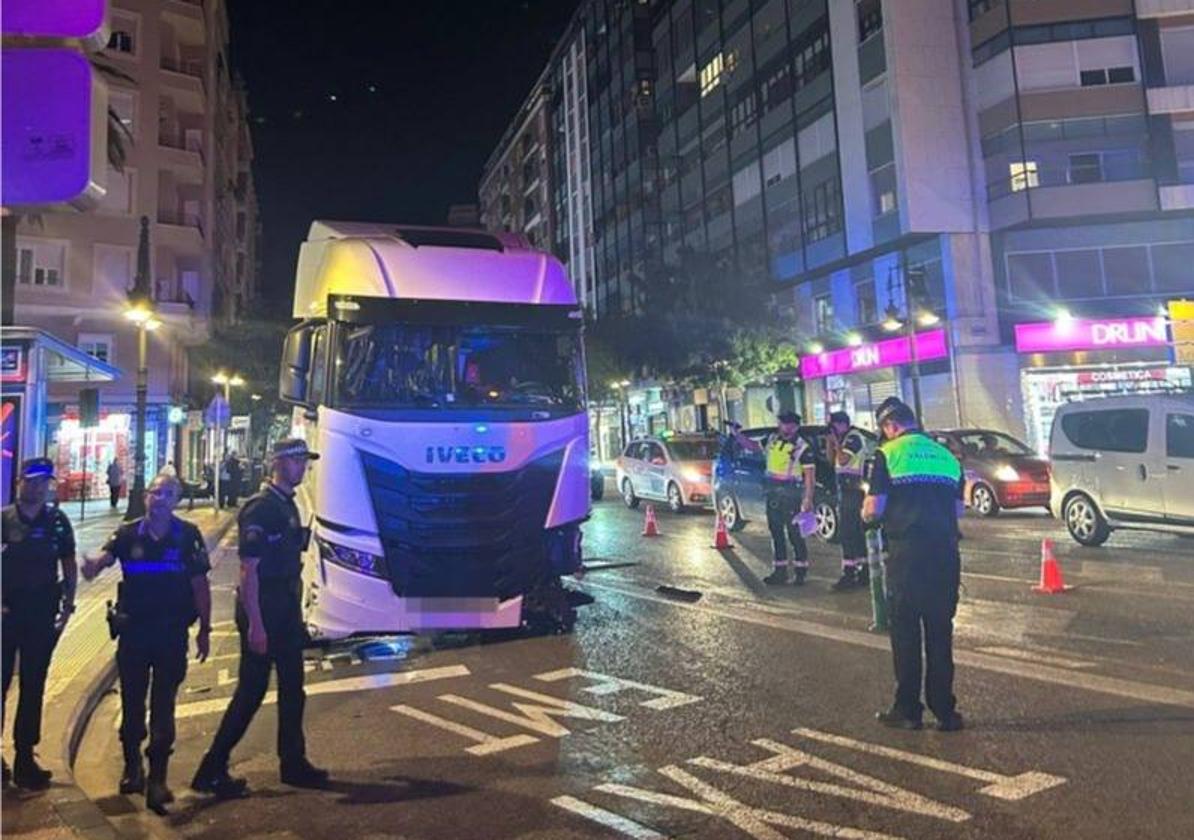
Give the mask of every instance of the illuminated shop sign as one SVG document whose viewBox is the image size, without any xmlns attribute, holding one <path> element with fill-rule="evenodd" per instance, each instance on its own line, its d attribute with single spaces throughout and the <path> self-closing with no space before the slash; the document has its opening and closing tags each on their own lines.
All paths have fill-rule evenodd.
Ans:
<svg viewBox="0 0 1194 840">
<path fill-rule="evenodd" d="M 906 364 L 912 362 L 911 346 L 908 337 L 900 337 L 819 353 L 801 358 L 801 374 L 804 379 L 822 378 L 827 376 L 848 374 Z M 921 362 L 944 358 L 948 353 L 944 328 L 915 334 L 916 359 Z"/>
<path fill-rule="evenodd" d="M 1014 327 L 1017 352 L 1040 352 L 1110 349 L 1138 347 L 1161 347 L 1169 344 L 1166 319 L 1159 317 L 1137 317 L 1118 319 L 1059 319 L 1055 321 L 1019 324 Z"/>
</svg>

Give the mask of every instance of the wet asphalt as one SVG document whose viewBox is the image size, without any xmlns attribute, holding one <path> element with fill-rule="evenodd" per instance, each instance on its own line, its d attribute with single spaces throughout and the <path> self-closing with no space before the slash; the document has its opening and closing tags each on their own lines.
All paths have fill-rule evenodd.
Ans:
<svg viewBox="0 0 1194 840">
<path fill-rule="evenodd" d="M 1194 541 L 1160 534 L 1116 533 L 1102 549 L 1081 549 L 1055 520 L 1031 511 L 963 522 L 964 592 L 956 621 L 957 695 L 969 727 L 958 733 L 892 731 L 876 725 L 872 714 L 890 701 L 891 667 L 886 637 L 868 632 L 870 605 L 867 592 L 833 593 L 840 555 L 834 546 L 812 542 L 813 569 L 805 587 L 766 587 L 768 547 L 762 523 L 748 523 L 727 552 L 712 550 L 713 520 L 707 512 L 659 513 L 661 537 L 642 539 L 642 515 L 607 495 L 584 530 L 590 571 L 577 586 L 594 597 L 571 634 L 550 636 L 455 634 L 347 642 L 310 654 L 306 719 L 309 756 L 334 775 L 327 791 L 287 788 L 277 779 L 274 706 L 267 704 L 234 756 L 233 773 L 247 777 L 254 793 L 248 800 L 214 803 L 185 789 L 236 682 L 236 636 L 229 620 L 236 563 L 233 532 L 214 553 L 217 615 L 213 660 L 192 666 L 179 700 L 179 740 L 170 775 L 179 800 L 166 820 L 145 815 L 142 801 L 114 794 L 120 767 L 115 693 L 102 702 L 84 740 L 76 770 L 81 785 L 128 836 L 316 838 L 611 838 L 622 837 L 1187 838 L 1194 835 L 1189 776 L 1194 760 Z M 1034 593 L 1042 538 L 1052 536 L 1070 591 L 1053 597 Z"/>
</svg>

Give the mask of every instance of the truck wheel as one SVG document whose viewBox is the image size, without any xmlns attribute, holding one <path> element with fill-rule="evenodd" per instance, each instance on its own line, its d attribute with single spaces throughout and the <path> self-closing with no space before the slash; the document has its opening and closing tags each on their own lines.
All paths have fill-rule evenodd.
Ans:
<svg viewBox="0 0 1194 840">
<path fill-rule="evenodd" d="M 1082 545 L 1090 547 L 1102 545 L 1109 538 L 1111 530 L 1107 522 L 1091 498 L 1081 492 L 1068 498 L 1063 507 L 1063 517 L 1071 537 Z"/>
<path fill-rule="evenodd" d="M 621 490 L 623 499 L 626 506 L 631 509 L 637 508 L 639 504 L 639 500 L 634 491 L 632 483 L 629 478 L 624 478 L 622 484 Z"/>
</svg>

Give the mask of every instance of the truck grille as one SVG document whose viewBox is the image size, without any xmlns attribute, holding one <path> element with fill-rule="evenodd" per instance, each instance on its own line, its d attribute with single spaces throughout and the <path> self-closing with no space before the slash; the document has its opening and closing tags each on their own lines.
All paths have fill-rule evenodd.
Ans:
<svg viewBox="0 0 1194 840">
<path fill-rule="evenodd" d="M 361 456 L 393 588 L 402 597 L 511 597 L 525 592 L 549 567 L 544 528 L 565 452 L 562 448 L 511 472 L 466 474 L 421 473 L 362 451 Z"/>
</svg>

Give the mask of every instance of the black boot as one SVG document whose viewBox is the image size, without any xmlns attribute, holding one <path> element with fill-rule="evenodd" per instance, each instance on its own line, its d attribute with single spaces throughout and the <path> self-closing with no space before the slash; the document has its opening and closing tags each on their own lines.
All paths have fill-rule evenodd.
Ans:
<svg viewBox="0 0 1194 840">
<path fill-rule="evenodd" d="M 13 772 L 13 782 L 18 787 L 29 790 L 43 790 L 49 787 L 53 773 L 42 768 L 37 763 L 32 750 L 18 750 L 14 759 Z"/>
<path fill-rule="evenodd" d="M 280 778 L 283 783 L 294 787 L 309 788 L 325 788 L 329 779 L 328 771 L 314 766 L 305 757 L 282 764 L 280 772 Z"/>
<path fill-rule="evenodd" d="M 799 566 L 795 568 L 795 574 L 792 583 L 796 586 L 803 586 L 808 572 L 808 568 Z"/>
<path fill-rule="evenodd" d="M 832 584 L 831 589 L 836 592 L 843 592 L 855 588 L 857 581 L 856 568 L 852 566 L 845 566 L 843 569 L 839 580 Z"/>
<path fill-rule="evenodd" d="M 191 782 L 191 788 L 197 792 L 211 794 L 218 799 L 242 798 L 250 795 L 246 779 L 230 777 L 226 763 L 217 762 L 209 752 L 201 762 Z"/>
<path fill-rule="evenodd" d="M 139 751 L 136 747 L 130 749 L 126 747 L 124 751 L 124 769 L 119 784 L 119 791 L 123 796 L 143 792 L 145 788 L 145 778 L 143 765 Z"/>
<path fill-rule="evenodd" d="M 168 813 L 165 806 L 174 801 L 174 796 L 167 786 L 166 782 L 168 766 L 168 759 L 164 757 L 151 760 L 148 781 L 146 788 L 146 808 L 162 817 Z"/>
<path fill-rule="evenodd" d="M 786 567 L 776 567 L 769 575 L 763 578 L 763 582 L 768 585 L 785 585 L 788 581 L 788 575 Z"/>
</svg>

